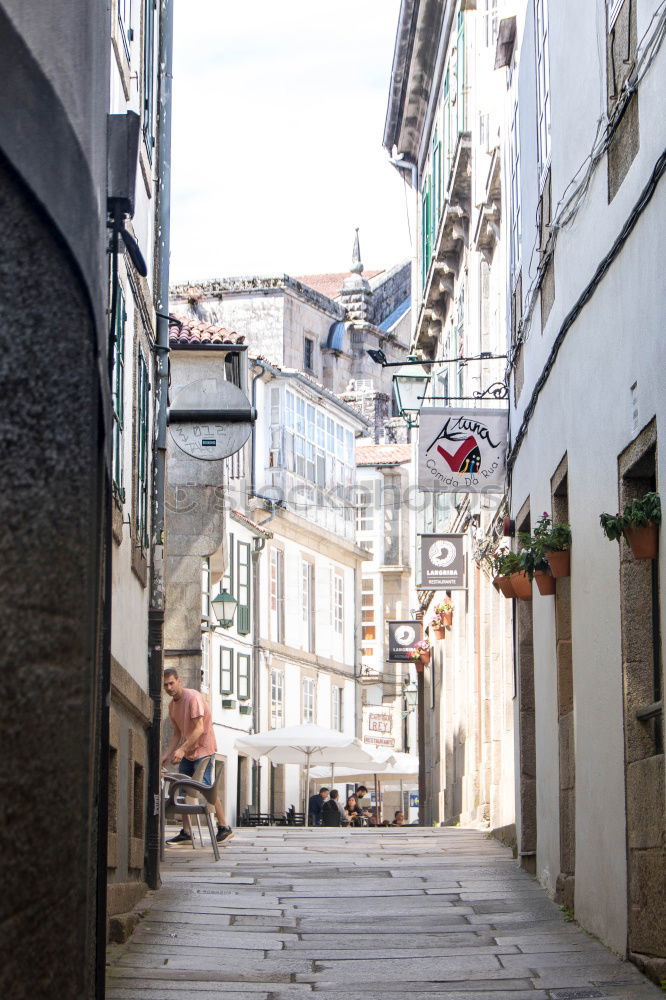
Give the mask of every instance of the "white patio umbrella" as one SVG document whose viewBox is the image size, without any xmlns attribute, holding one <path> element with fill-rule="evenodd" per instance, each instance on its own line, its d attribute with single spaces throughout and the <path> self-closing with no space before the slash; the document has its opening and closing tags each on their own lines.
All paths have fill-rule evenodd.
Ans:
<svg viewBox="0 0 666 1000">
<path fill-rule="evenodd" d="M 265 755 L 273 764 L 299 764 L 305 767 L 306 773 L 304 811 L 306 824 L 308 820 L 308 799 L 310 774 L 312 765 L 345 765 L 353 767 L 373 768 L 374 754 L 363 747 L 359 740 L 339 732 L 309 723 L 265 731 L 237 739 L 235 748 L 256 759 Z"/>
<path fill-rule="evenodd" d="M 379 757 L 374 764 L 361 767 L 354 767 L 346 766 L 336 767 L 335 773 L 338 778 L 349 777 L 369 779 L 376 774 L 381 774 L 383 779 L 390 778 L 400 779 L 418 776 L 418 757 L 413 755 L 399 752 L 392 752 L 387 756 Z M 322 766 L 316 766 L 311 769 L 311 777 L 315 779 L 324 779 L 330 776 L 330 769 Z"/>
<path fill-rule="evenodd" d="M 410 754 L 394 751 L 390 752 L 384 751 L 374 765 L 361 768 L 353 768 L 344 766 L 336 769 L 337 776 L 341 778 L 353 778 L 357 785 L 360 781 L 369 783 L 374 780 L 376 801 L 379 807 L 378 777 L 381 777 L 382 788 L 386 784 L 398 783 L 402 803 L 403 780 L 413 778 L 418 779 L 418 757 Z M 330 770 L 320 766 L 312 769 L 311 776 L 317 779 L 323 779 L 328 777 Z"/>
</svg>

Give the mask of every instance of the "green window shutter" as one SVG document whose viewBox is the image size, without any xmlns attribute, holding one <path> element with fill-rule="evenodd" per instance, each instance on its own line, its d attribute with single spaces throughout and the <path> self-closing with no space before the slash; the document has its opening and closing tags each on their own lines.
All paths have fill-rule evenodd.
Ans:
<svg viewBox="0 0 666 1000">
<path fill-rule="evenodd" d="M 124 420 L 124 383 L 126 314 L 124 298 L 120 285 L 118 288 L 116 310 L 114 321 L 113 376 L 113 459 L 112 464 L 113 484 L 120 499 L 124 501 L 122 448 Z"/>
<path fill-rule="evenodd" d="M 234 574 L 234 565 L 235 561 L 234 556 L 234 535 L 230 532 L 227 555 L 227 564 L 225 572 L 222 578 L 222 588 L 235 597 L 234 586 L 235 581 Z"/>
<path fill-rule="evenodd" d="M 147 365 L 140 350 L 138 356 L 138 401 L 137 424 L 137 457 L 135 491 L 136 501 L 136 512 L 135 519 L 137 544 L 144 548 L 148 547 L 148 499 L 149 493 L 148 468 L 149 464 L 148 453 L 149 441 L 148 437 L 149 429 L 149 382 Z"/>
<path fill-rule="evenodd" d="M 237 545 L 237 583 L 236 596 L 238 603 L 236 622 L 238 634 L 248 634 L 250 630 L 250 544 L 239 541 Z"/>
<path fill-rule="evenodd" d="M 143 87 L 143 132 L 149 159 L 151 159 L 154 145 L 154 57 L 155 37 L 155 0 L 144 0 L 144 18 Z"/>
<path fill-rule="evenodd" d="M 220 648 L 220 693 L 223 695 L 233 693 L 234 685 L 233 654 L 233 650 L 229 648 Z"/>
<path fill-rule="evenodd" d="M 239 700 L 247 700 L 251 698 L 250 656 L 246 654 L 237 654 L 237 693 Z"/>
</svg>

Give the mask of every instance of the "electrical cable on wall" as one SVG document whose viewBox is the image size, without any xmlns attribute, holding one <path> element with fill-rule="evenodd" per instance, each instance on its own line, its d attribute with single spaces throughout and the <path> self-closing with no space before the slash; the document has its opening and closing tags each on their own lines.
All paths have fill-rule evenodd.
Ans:
<svg viewBox="0 0 666 1000">
<path fill-rule="evenodd" d="M 609 251 L 598 266 L 592 278 L 564 320 L 556 337 L 545 365 L 535 385 L 529 402 L 524 412 L 522 422 L 515 439 L 507 456 L 507 472 L 511 471 L 535 409 L 538 398 L 547 381 L 561 347 L 569 330 L 573 326 L 581 312 L 591 299 L 613 263 L 619 255 L 645 209 L 651 200 L 661 179 L 666 171 L 666 148 L 657 161 L 649 181 Z"/>
<path fill-rule="evenodd" d="M 563 229 L 571 225 L 583 204 L 596 170 L 607 150 L 617 125 L 639 85 L 652 65 L 666 36 L 666 0 L 662 0 L 653 14 L 649 24 L 638 45 L 635 65 L 626 82 L 610 120 L 604 114 L 599 118 L 592 148 L 561 196 L 549 227 L 550 234 L 539 263 L 536 275 L 524 297 L 526 305 L 508 360 L 506 378 L 507 382 L 515 363 L 519 349 L 529 338 L 532 318 L 540 290 L 543 275 L 554 253 L 559 233 Z M 530 255 L 529 274 L 539 240 L 538 233 Z"/>
</svg>

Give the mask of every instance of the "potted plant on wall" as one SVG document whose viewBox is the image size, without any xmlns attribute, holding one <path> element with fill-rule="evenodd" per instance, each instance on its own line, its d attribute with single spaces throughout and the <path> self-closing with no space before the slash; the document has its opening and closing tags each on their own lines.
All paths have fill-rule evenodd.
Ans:
<svg viewBox="0 0 666 1000">
<path fill-rule="evenodd" d="M 523 532 L 518 536 L 522 546 L 520 554 L 523 567 L 530 580 L 535 580 L 540 594 L 544 596 L 553 596 L 556 592 L 556 585 L 555 580 L 551 573 L 544 549 L 543 535 L 539 534 L 538 527 L 548 515 L 544 514 L 538 523 L 534 536 Z"/>
<path fill-rule="evenodd" d="M 447 599 L 436 606 L 434 610 L 437 617 L 442 628 L 449 627 L 452 625 L 453 615 L 453 605 L 451 601 Z"/>
<path fill-rule="evenodd" d="M 655 492 L 648 492 L 643 497 L 637 498 L 626 504 L 623 511 L 614 515 L 602 513 L 600 517 L 601 526 L 608 540 L 619 540 L 624 535 L 636 559 L 654 559 L 658 553 L 658 532 L 661 521 L 660 496 Z"/>
<path fill-rule="evenodd" d="M 409 651 L 409 658 L 413 661 L 417 661 L 424 665 L 430 662 L 430 642 L 426 639 L 418 641 Z"/>
<path fill-rule="evenodd" d="M 441 640 L 445 638 L 445 627 L 440 618 L 436 613 L 430 624 L 430 628 L 436 638 Z"/>
<path fill-rule="evenodd" d="M 532 578 L 529 571 L 533 571 L 532 553 L 524 549 L 520 552 L 514 554 L 517 560 L 514 571 L 510 575 L 511 582 L 516 598 L 527 601 L 532 600 Z"/>
<path fill-rule="evenodd" d="M 508 599 L 516 597 L 511 578 L 512 574 L 520 569 L 520 558 L 518 554 L 509 551 L 499 550 L 493 557 L 492 561 L 494 576 L 494 582 L 501 593 Z"/>
<path fill-rule="evenodd" d="M 557 578 L 568 577 L 570 573 L 570 548 L 572 539 L 571 526 L 565 522 L 553 522 L 551 516 L 545 511 L 537 522 L 533 537 L 533 541 L 547 561 L 553 577 Z"/>
</svg>

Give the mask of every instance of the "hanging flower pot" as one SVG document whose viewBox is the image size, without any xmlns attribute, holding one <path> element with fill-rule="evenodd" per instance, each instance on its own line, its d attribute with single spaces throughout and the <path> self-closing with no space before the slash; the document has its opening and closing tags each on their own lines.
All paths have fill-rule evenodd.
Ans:
<svg viewBox="0 0 666 1000">
<path fill-rule="evenodd" d="M 432 625 L 431 627 L 435 638 L 440 640 L 445 639 L 445 629 L 443 625 Z"/>
<path fill-rule="evenodd" d="M 542 596 L 553 596 L 556 592 L 556 582 L 554 577 L 549 573 L 543 570 L 536 570 L 534 576 L 539 592 Z"/>
<path fill-rule="evenodd" d="M 408 652 L 409 659 L 415 662 L 416 669 L 421 668 L 430 661 L 430 643 L 426 638 L 416 643 L 414 647 L 410 648 Z"/>
<path fill-rule="evenodd" d="M 520 571 L 512 574 L 510 579 L 516 598 L 527 601 L 532 600 L 532 585 L 528 575 L 525 571 Z"/>
<path fill-rule="evenodd" d="M 495 581 L 497 585 L 497 588 L 505 598 L 510 599 L 514 598 L 516 595 L 509 576 L 498 576 Z"/>
<path fill-rule="evenodd" d="M 570 577 L 570 550 L 559 551 L 547 552 L 546 557 L 548 561 L 553 578 Z"/>
<path fill-rule="evenodd" d="M 625 535 L 634 556 L 637 560 L 646 559 L 653 559 L 657 557 L 658 551 L 658 525 L 653 522 L 643 525 L 638 525 L 632 526 L 628 524 L 625 528 Z"/>
<path fill-rule="evenodd" d="M 649 492 L 626 504 L 622 512 L 614 515 L 604 513 L 599 516 L 602 529 L 609 540 L 620 540 L 623 535 L 629 544 L 635 559 L 649 559 L 656 558 L 658 551 L 658 527 L 661 522 L 661 505 L 659 495 L 655 492 Z"/>
<path fill-rule="evenodd" d="M 450 600 L 446 600 L 436 605 L 434 609 L 436 615 L 437 625 L 441 627 L 449 627 L 452 625 L 453 615 L 453 605 Z"/>
</svg>

